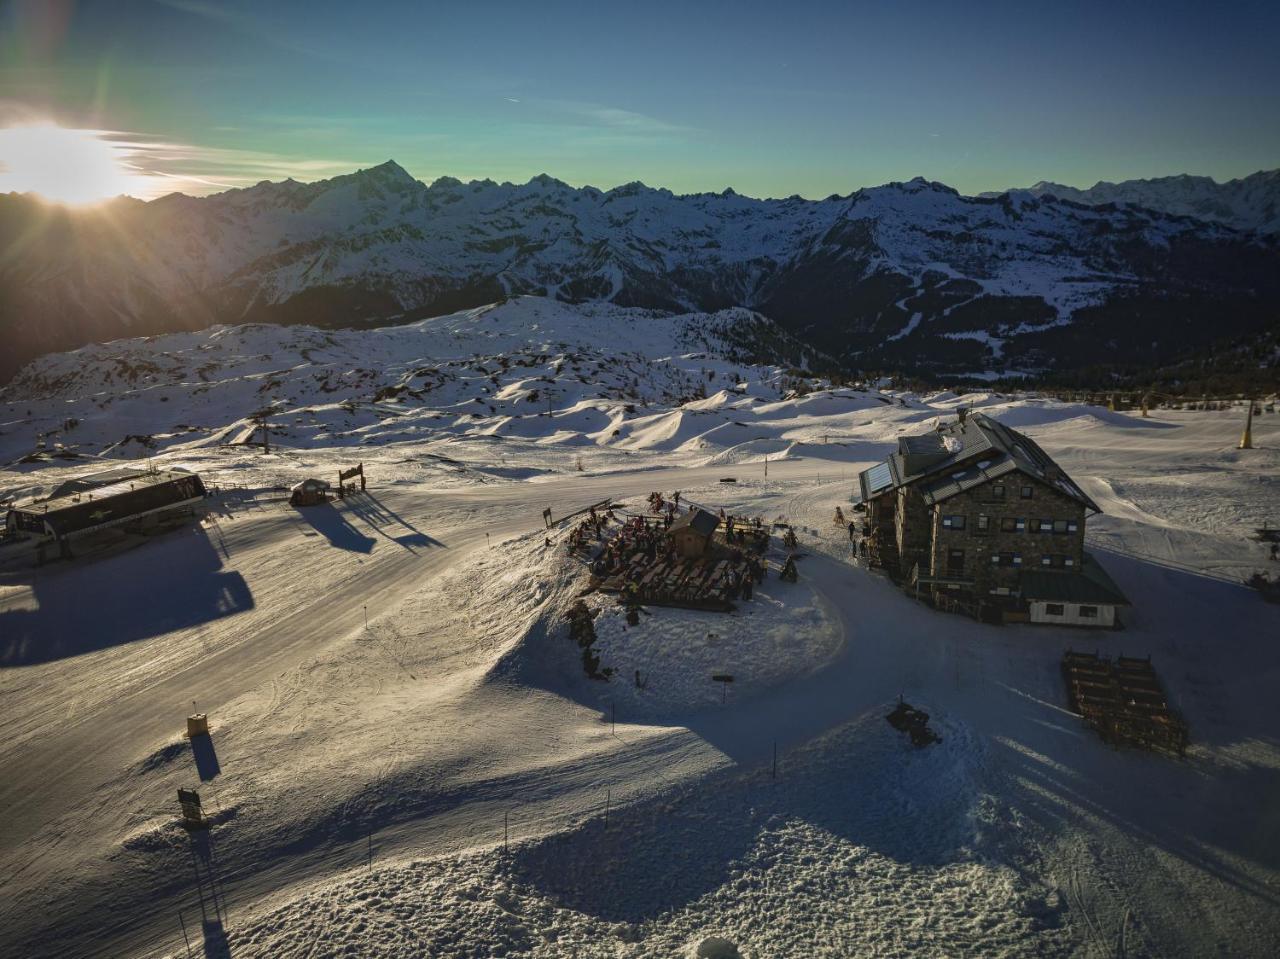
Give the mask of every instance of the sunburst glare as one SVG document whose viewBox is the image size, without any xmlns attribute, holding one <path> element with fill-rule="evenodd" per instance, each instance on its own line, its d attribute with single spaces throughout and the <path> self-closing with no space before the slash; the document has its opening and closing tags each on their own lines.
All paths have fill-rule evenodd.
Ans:
<svg viewBox="0 0 1280 959">
<path fill-rule="evenodd" d="M 80 205 L 98 202 L 124 194 L 145 198 L 155 195 L 163 185 L 164 178 L 141 170 L 130 161 L 131 145 L 112 139 L 108 131 L 66 128 L 51 123 L 0 128 L 0 192 L 31 192 L 56 202 Z"/>
</svg>

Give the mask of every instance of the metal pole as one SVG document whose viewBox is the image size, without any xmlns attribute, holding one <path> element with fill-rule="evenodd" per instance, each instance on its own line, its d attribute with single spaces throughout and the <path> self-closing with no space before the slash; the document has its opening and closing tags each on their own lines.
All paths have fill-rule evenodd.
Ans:
<svg viewBox="0 0 1280 959">
<path fill-rule="evenodd" d="M 604 825 L 606 829 L 608 828 L 610 808 L 611 804 L 611 790 L 607 790 L 606 797 L 606 805 Z"/>
<path fill-rule="evenodd" d="M 1253 448 L 1251 432 L 1251 428 L 1253 415 L 1254 401 L 1251 395 L 1247 401 L 1248 407 L 1245 427 L 1238 448 L 1242 450 Z"/>
<path fill-rule="evenodd" d="M 504 855 L 508 849 L 509 827 L 509 811 L 504 811 L 504 841 L 503 845 Z"/>
<path fill-rule="evenodd" d="M 611 698 L 611 733 L 616 736 L 616 703 Z"/>
<path fill-rule="evenodd" d="M 179 910 L 178 914 L 184 937 L 188 959 L 191 959 L 191 948 L 189 939 L 185 925 L 185 921 L 181 910 Z"/>
<path fill-rule="evenodd" d="M 364 612 L 364 621 L 365 629 L 368 630 L 367 605 L 363 605 L 362 608 Z"/>
</svg>

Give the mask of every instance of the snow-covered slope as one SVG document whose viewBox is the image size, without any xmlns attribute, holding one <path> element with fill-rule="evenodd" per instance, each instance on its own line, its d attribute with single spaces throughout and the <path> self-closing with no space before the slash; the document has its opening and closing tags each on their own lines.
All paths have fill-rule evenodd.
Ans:
<svg viewBox="0 0 1280 959">
<path fill-rule="evenodd" d="M 819 200 L 756 200 L 728 192 L 681 196 L 635 183 L 607 191 L 574 188 L 545 175 L 523 184 L 437 180 L 428 187 L 392 163 L 312 184 L 270 182 L 201 199 L 174 194 L 149 203 L 123 200 L 99 210 L 72 212 L 18 196 L 0 197 L 0 231 L 18 238 L 0 264 L 6 339 L 0 378 L 36 354 L 118 337 L 257 321 L 340 327 L 397 322 L 487 303 L 509 294 L 538 294 L 570 301 L 599 300 L 682 313 L 741 306 L 759 310 L 810 343 L 854 366 L 950 370 L 1067 367 L 1096 363 L 1097 333 L 1104 327 L 1119 347 L 1141 344 L 1146 362 L 1179 356 L 1201 340 L 1253 328 L 1256 312 L 1280 297 L 1275 242 L 1220 226 L 1132 207 L 1097 207 L 1024 193 L 977 199 L 919 178 Z M 1218 325 L 1206 331 L 1184 321 L 1202 313 L 1211 299 Z"/>
<path fill-rule="evenodd" d="M 1280 948 L 1275 810 L 1280 802 L 1279 610 L 1238 581 L 1275 563 L 1249 534 L 1280 507 L 1280 417 L 1265 411 L 1254 420 L 1255 450 L 1235 450 L 1242 411 L 1153 410 L 1151 418 L 1025 396 L 826 389 L 779 398 L 768 367 L 742 368 L 747 396 L 725 387 L 674 408 L 653 403 L 631 449 L 556 439 L 561 414 L 510 419 L 529 434 L 459 435 L 447 442 L 470 472 L 449 489 L 426 463 L 433 442 L 399 443 L 389 427 L 355 449 L 297 435 L 268 453 L 200 440 L 155 455 L 161 465 L 189 465 L 223 488 L 202 523 L 112 552 L 0 578 L 0 955 L 315 957 L 319 956 L 734 957 L 889 955 L 1112 956 L 1275 956 Z M 963 405 L 1029 431 L 1107 512 L 1088 518 L 1088 544 L 1132 601 L 1119 632 L 983 623 L 933 610 L 859 565 L 832 508 L 849 510 L 854 472 Z M 563 547 L 570 521 L 545 530 L 541 510 L 561 518 L 609 496 L 626 517 L 656 489 L 739 516 L 785 518 L 801 537 L 800 582 L 770 576 L 730 614 L 646 606 L 637 626 L 603 596 L 590 595 L 607 682 L 586 678 L 563 616 L 589 583 L 584 562 Z M 564 389 L 582 338 L 608 325 L 617 309 L 527 301 L 314 344 L 313 362 L 336 377 L 357 353 L 408 370 L 407 342 L 487 386 L 484 372 L 533 351 L 565 351 Z M 296 363 L 295 344 L 250 328 L 146 343 L 131 341 L 50 360 L 30 416 L 50 420 L 95 384 L 119 387 L 112 355 L 156 362 L 121 403 L 163 424 L 195 357 L 215 355 L 204 399 L 210 418 L 267 364 Z M 1066 647 L 1151 658 L 1194 738 L 1185 759 L 1107 745 L 1069 713 L 1058 664 Z M 655 319 L 646 385 L 725 368 L 726 360 L 678 352 L 703 343 L 708 318 Z M 326 476 L 360 458 L 370 473 L 369 491 L 323 507 L 289 508 L 276 488 L 313 472 Z M 684 450 L 701 419 L 790 444 L 804 455 L 727 465 L 745 446 Z M 943 742 L 917 751 L 883 719 L 898 694 L 929 712 Z M 65 480 L 86 465 L 53 461 L 0 469 L 0 492 Z M 213 828 L 188 834 L 177 822 L 175 789 L 200 787 Z M 620 353 L 582 375 L 608 387 L 632 345 L 618 336 Z M 193 698 L 212 720 L 208 741 L 182 737 Z M 280 378 L 289 395 L 317 389 L 304 362 Z M 776 535 L 767 557 L 775 568 L 786 552 Z M 629 328 L 644 318 L 629 310 L 613 318 Z"/>
<path fill-rule="evenodd" d="M 813 354 L 764 318 L 743 309 L 671 316 L 599 302 L 575 306 L 542 298 L 526 297 L 401 326 L 362 330 L 324 330 L 300 326 L 246 325 L 87 346 L 72 353 L 45 356 L 26 367 L 0 394 L 0 463 L 78 455 L 141 456 L 168 450 L 214 448 L 261 437 L 254 420 L 266 415 L 272 443 L 288 450 L 379 445 L 402 442 L 511 440 L 620 450 L 721 448 L 762 435 L 758 429 L 727 437 L 723 430 L 746 418 L 763 415 L 799 381 L 788 370 L 805 367 Z M 752 363 L 767 355 L 773 363 Z"/>
</svg>

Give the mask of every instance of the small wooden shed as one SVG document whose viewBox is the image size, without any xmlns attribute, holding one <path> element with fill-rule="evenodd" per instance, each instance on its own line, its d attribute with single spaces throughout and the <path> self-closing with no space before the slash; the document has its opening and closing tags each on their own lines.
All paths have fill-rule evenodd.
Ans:
<svg viewBox="0 0 1280 959">
<path fill-rule="evenodd" d="M 670 537 L 678 554 L 685 558 L 696 558 L 706 555 L 710 548 L 712 537 L 718 526 L 718 519 L 710 513 L 699 508 L 694 508 L 674 521 L 668 531 Z"/>
<path fill-rule="evenodd" d="M 327 501 L 330 484 L 326 481 L 315 478 L 309 478 L 297 484 L 292 488 L 289 503 L 293 506 L 301 506 L 318 505 Z"/>
</svg>

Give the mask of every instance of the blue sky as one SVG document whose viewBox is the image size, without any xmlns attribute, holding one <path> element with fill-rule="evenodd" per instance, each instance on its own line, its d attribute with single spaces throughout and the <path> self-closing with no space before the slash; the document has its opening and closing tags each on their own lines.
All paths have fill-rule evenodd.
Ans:
<svg viewBox="0 0 1280 959">
<path fill-rule="evenodd" d="M 115 133 L 132 144 L 131 161 L 169 174 L 192 193 L 282 176 L 312 179 L 394 158 L 415 175 L 524 181 L 538 172 L 605 188 L 636 179 L 682 192 L 733 188 L 748 195 L 817 197 L 921 174 L 970 192 L 1055 180 L 1071 184 L 1188 172 L 1225 179 L 1280 166 L 1280 3 L 753 3 L 490 3 L 216 2 L 212 0 L 8 0 L 0 17 L 0 126 L 39 119 Z"/>
</svg>

